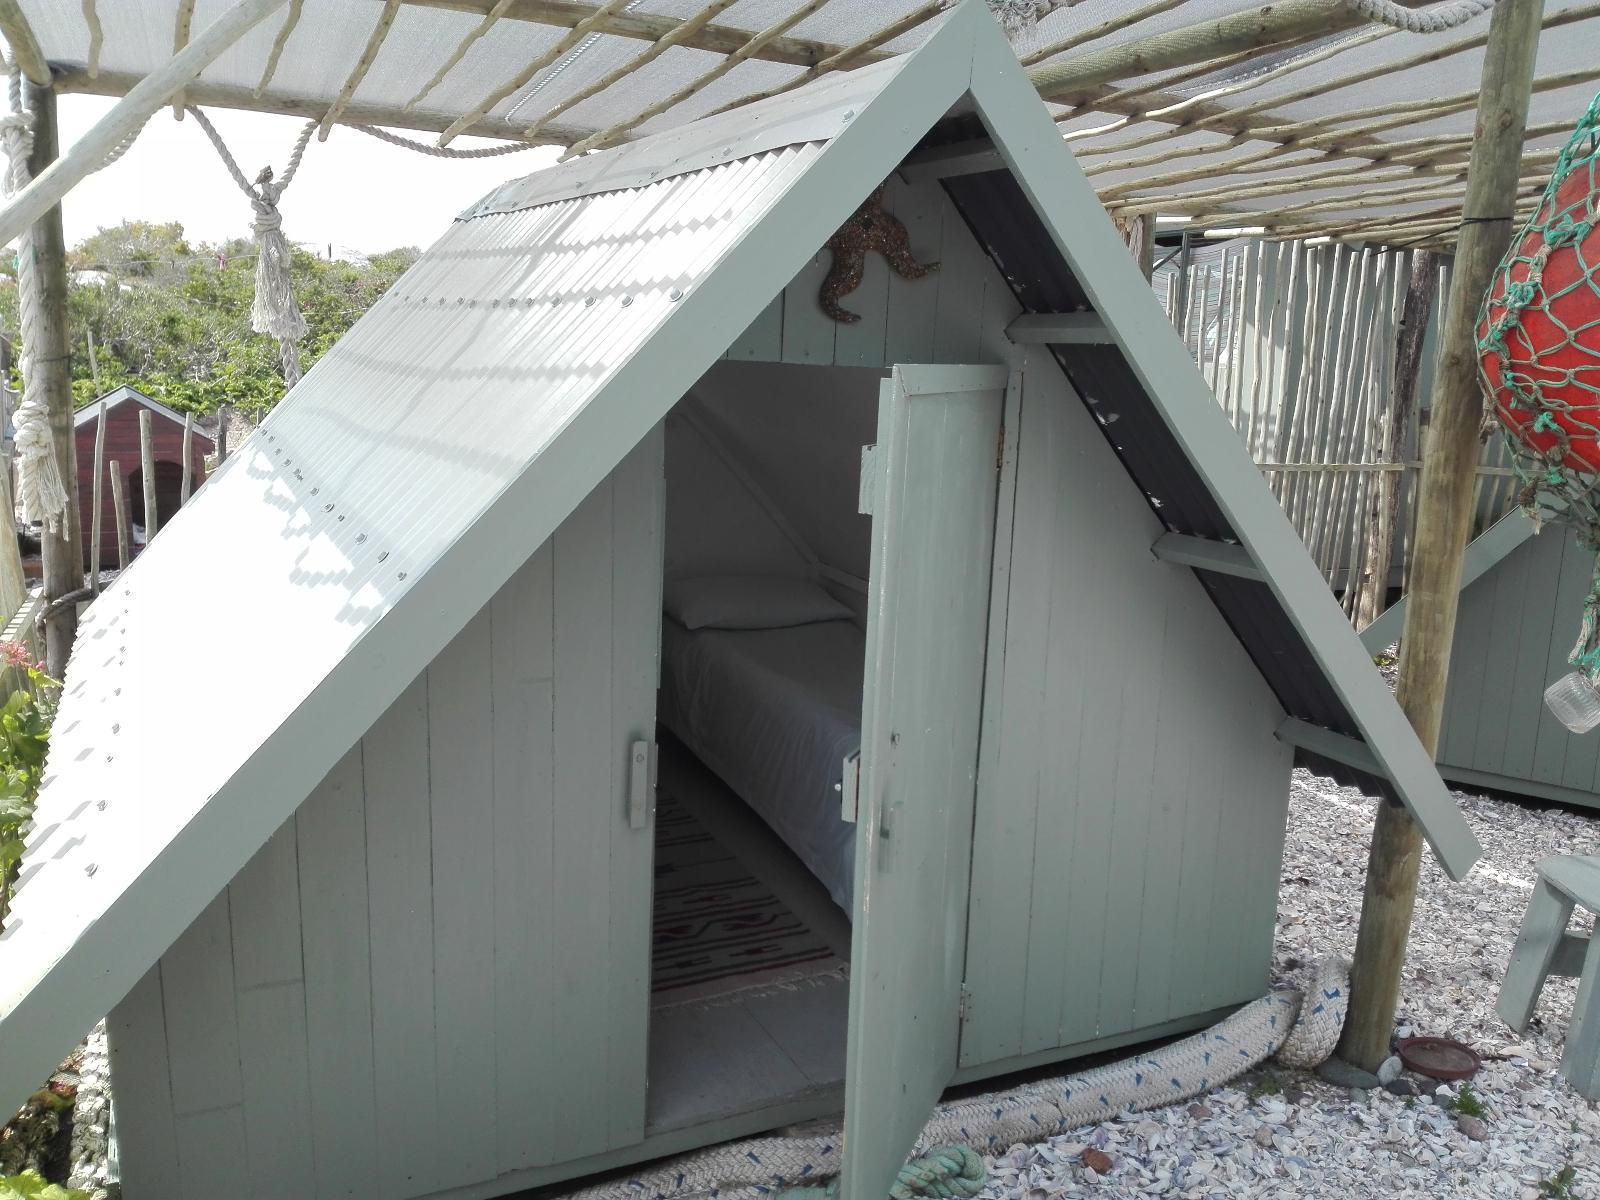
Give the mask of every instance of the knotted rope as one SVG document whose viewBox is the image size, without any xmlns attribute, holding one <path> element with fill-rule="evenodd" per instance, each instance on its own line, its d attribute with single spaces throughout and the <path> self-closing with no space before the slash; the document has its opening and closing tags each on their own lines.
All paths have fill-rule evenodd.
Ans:
<svg viewBox="0 0 1600 1200">
<path fill-rule="evenodd" d="M 987 0 L 989 9 L 999 22 L 1007 35 L 1013 42 L 1033 29 L 1042 19 L 1057 8 L 1065 7 L 1072 0 Z"/>
<path fill-rule="evenodd" d="M 1264 995 L 1208 1029 L 1158 1049 L 1080 1073 L 939 1106 L 925 1126 L 890 1192 L 892 1200 L 955 1199 L 976 1196 L 986 1178 L 983 1154 L 998 1154 L 1017 1144 L 1033 1142 L 1121 1116 L 1175 1104 L 1218 1087 L 1275 1055 L 1285 1065 L 1309 1069 L 1330 1058 L 1338 1042 L 1347 1005 L 1349 963 L 1331 958 L 1312 970 L 1305 992 L 1285 989 Z M 835 1123 L 799 1136 L 761 1138 L 698 1152 L 633 1176 L 573 1192 L 566 1200 L 683 1200 L 701 1196 L 725 1200 L 761 1200 L 777 1190 L 785 1200 L 831 1200 L 840 1168 L 842 1128 Z"/>
<path fill-rule="evenodd" d="M 21 366 L 24 385 L 23 397 L 14 415 L 15 483 L 25 522 L 42 524 L 50 533 L 65 534 L 71 527 L 66 517 L 68 499 L 51 438 L 47 398 L 40 373 L 34 370 L 41 331 L 42 282 L 38 273 L 31 233 L 24 231 L 18 242 L 18 292 L 22 339 Z M 8 166 L 4 181 L 6 194 L 18 192 L 31 181 L 28 160 L 33 146 L 32 119 L 23 107 L 21 71 L 15 60 L 7 60 L 9 110 L 0 122 Z"/>
<path fill-rule="evenodd" d="M 1421 10 L 1405 8 L 1391 0 L 1342 0 L 1345 4 L 1369 20 L 1413 33 L 1435 33 L 1453 29 L 1493 8 L 1495 0 L 1458 0 Z"/>
<path fill-rule="evenodd" d="M 251 329 L 277 339 L 286 390 L 294 387 L 301 377 L 298 343 L 307 333 L 307 324 L 293 294 L 291 275 L 291 248 L 282 233 L 282 218 L 277 204 L 294 177 L 318 122 L 309 121 L 295 143 L 280 180 L 275 180 L 271 166 L 264 167 L 253 183 L 247 179 L 211 122 L 200 109 L 188 105 L 185 110 L 192 115 L 215 147 L 229 173 L 251 203 L 254 214 L 252 230 L 258 248 L 254 302 L 251 315 Z"/>
</svg>

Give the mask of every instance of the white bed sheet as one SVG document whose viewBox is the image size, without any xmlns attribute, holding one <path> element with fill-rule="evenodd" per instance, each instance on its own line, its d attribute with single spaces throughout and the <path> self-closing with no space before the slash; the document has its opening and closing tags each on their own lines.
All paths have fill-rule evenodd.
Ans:
<svg viewBox="0 0 1600 1200">
<path fill-rule="evenodd" d="M 664 618 L 660 715 L 662 722 L 768 823 L 848 914 L 852 909 L 854 877 L 854 826 L 841 819 L 839 784 L 845 757 L 859 750 L 865 635 L 853 622 L 840 620 L 762 631 L 688 630 L 670 618 Z"/>
</svg>

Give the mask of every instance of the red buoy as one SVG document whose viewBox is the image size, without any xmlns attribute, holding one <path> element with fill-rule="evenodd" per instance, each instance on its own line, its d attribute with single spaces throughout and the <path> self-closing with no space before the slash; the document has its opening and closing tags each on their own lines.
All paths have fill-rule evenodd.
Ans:
<svg viewBox="0 0 1600 1200">
<path fill-rule="evenodd" d="M 1574 222 L 1594 222 L 1600 191 L 1589 170 L 1576 170 L 1546 199 L 1515 249 L 1504 261 L 1492 285 L 1478 330 L 1482 373 L 1498 417 L 1512 437 L 1556 466 L 1578 472 L 1600 472 L 1600 226 L 1574 238 L 1558 236 Z M 1495 326 L 1504 323 L 1499 340 L 1491 336 Z M 1548 250 L 1546 238 L 1558 235 Z"/>
</svg>

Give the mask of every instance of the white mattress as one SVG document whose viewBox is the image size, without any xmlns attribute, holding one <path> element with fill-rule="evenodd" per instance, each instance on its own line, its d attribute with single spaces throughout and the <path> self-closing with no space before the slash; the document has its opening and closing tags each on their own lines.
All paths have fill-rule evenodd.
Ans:
<svg viewBox="0 0 1600 1200">
<path fill-rule="evenodd" d="M 660 720 L 769 824 L 847 913 L 852 909 L 854 874 L 854 826 L 841 820 L 839 784 L 844 758 L 859 750 L 865 638 L 858 626 L 844 620 L 760 631 L 687 630 L 669 617 L 664 619 Z"/>
</svg>

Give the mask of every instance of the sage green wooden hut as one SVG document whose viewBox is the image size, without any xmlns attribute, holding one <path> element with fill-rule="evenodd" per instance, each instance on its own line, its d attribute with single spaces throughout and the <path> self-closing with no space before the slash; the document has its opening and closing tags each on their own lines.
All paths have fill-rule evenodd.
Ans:
<svg viewBox="0 0 1600 1200">
<path fill-rule="evenodd" d="M 1467 546 L 1461 598 L 1437 759 L 1443 777 L 1459 785 L 1600 809 L 1600 736 L 1571 734 L 1542 702 L 1545 689 L 1572 669 L 1568 664 L 1595 571 L 1594 553 L 1584 550 L 1565 526 L 1550 525 L 1539 536 L 1532 521 L 1519 510 L 1508 513 Z M 1362 632 L 1362 641 L 1375 653 L 1398 641 L 1404 625 L 1405 600 L 1401 599 Z"/>
<path fill-rule="evenodd" d="M 318 365 L 87 614 L 70 671 L 24 879 L 0 947 L 0 1100 L 18 1102 L 98 1017 L 110 1010 L 122 1169 L 127 1197 L 487 1196 L 553 1182 L 843 1109 L 843 1195 L 880 1198 L 944 1087 L 1205 1025 L 1267 986 L 1291 760 L 1303 754 L 1411 807 L 1452 875 L 1468 870 L 1479 850 L 1371 662 L 1186 354 L 982 3 L 967 0 L 913 53 L 504 185 L 469 211 Z M 828 588 L 861 623 L 858 753 L 842 753 L 826 797 L 853 838 L 848 983 L 707 1010 L 651 1004 L 651 917 L 663 585 L 753 562 L 732 552 L 742 538 L 770 578 Z M 821 313 L 822 245 L 889 175 L 885 201 L 932 275 L 893 278 L 873 255 L 846 324 Z M 253 639 L 201 688 L 169 658 L 192 619 L 195 583 Z M 717 539 L 674 543 L 675 506 L 702 493 L 729 475 Z"/>
</svg>

